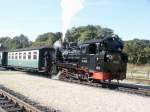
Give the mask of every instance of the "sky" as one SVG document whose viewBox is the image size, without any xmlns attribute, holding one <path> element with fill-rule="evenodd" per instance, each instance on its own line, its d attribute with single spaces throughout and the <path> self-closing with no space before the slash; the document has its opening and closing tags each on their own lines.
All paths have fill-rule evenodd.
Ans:
<svg viewBox="0 0 150 112">
<path fill-rule="evenodd" d="M 68 27 L 74 27 L 86 25 L 90 24 L 95 25 L 101 25 L 99 26 L 110 28 L 114 30 L 115 34 L 117 34 L 124 40 L 130 40 L 134 38 L 145 39 L 149 39 L 150 41 L 150 0 L 85 0 L 84 7 L 73 19 L 71 25 Z M 0 37 L 10 36 L 11 37 L 22 34 L 27 35 L 30 40 L 34 41 L 37 36 L 43 33 L 50 32 L 57 32 L 61 31 L 62 25 L 61 14 L 61 10 L 62 12 L 60 5 L 61 0 L 0 0 Z"/>
</svg>

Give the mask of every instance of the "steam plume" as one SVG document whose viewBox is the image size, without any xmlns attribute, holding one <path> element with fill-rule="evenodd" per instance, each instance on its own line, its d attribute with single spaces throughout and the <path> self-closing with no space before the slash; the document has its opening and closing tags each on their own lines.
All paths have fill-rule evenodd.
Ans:
<svg viewBox="0 0 150 112">
<path fill-rule="evenodd" d="M 59 79 L 59 77 L 62 73 L 62 71 L 59 71 L 57 75 L 52 77 L 52 79 L 57 80 Z"/>
<path fill-rule="evenodd" d="M 73 17 L 82 9 L 83 9 L 83 4 L 85 0 L 61 0 L 62 15 L 62 30 L 63 36 L 62 41 L 64 41 L 66 32 L 70 24 Z"/>
</svg>

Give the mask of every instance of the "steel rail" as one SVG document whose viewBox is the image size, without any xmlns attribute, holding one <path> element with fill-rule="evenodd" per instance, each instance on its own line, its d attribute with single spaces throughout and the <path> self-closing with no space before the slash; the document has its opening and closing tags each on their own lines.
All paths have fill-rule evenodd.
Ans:
<svg viewBox="0 0 150 112">
<path fill-rule="evenodd" d="M 11 101 L 12 102 L 19 107 L 19 108 L 25 110 L 22 112 L 42 112 L 40 110 L 36 108 L 31 105 L 28 104 L 21 100 L 10 94 L 6 92 L 1 89 L 0 90 L 0 95 L 4 97 L 2 98 L 6 99 L 3 101 L 6 101 L 1 103 L 3 103 L 7 102 L 5 105 L 5 107 L 7 107 L 7 103 Z M 6 110 L 2 107 L 0 107 L 0 112 L 2 111 L 3 112 L 7 112 L 7 110 Z M 7 98 L 8 100 L 9 101 L 6 100 Z M 9 111 L 11 112 L 11 110 Z"/>
</svg>

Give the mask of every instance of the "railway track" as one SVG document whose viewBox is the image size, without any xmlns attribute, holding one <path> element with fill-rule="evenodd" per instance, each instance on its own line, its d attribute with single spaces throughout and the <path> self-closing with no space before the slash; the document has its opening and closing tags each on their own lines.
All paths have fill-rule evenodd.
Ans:
<svg viewBox="0 0 150 112">
<path fill-rule="evenodd" d="M 136 89 L 123 88 L 119 88 L 119 91 L 127 92 L 130 93 L 144 96 L 149 96 L 150 98 L 150 90 L 140 88 Z"/>
<path fill-rule="evenodd" d="M 132 94 L 140 95 L 150 97 L 150 89 L 146 89 L 136 85 L 135 87 L 135 85 L 131 85 L 123 83 L 120 83 L 118 86 L 118 83 L 114 82 L 110 84 L 106 82 L 100 83 L 95 83 L 97 82 L 93 83 L 94 82 L 90 83 L 85 81 L 74 80 L 65 78 L 61 78 L 58 80 L 68 82 L 70 83 L 79 84 L 91 87 L 102 88 L 106 88 L 117 91 L 124 92 Z"/>
<path fill-rule="evenodd" d="M 28 104 L 12 95 L 5 91 L 1 89 L 0 90 L 0 112 L 41 112 L 40 110 Z"/>
</svg>

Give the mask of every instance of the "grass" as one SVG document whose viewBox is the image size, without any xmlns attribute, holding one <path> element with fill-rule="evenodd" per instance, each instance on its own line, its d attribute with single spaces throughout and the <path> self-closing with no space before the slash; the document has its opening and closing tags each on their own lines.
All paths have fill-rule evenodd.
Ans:
<svg viewBox="0 0 150 112">
<path fill-rule="evenodd" d="M 127 69 L 128 72 L 133 72 L 131 71 L 136 72 L 140 72 L 138 71 L 143 72 L 148 72 L 149 71 L 150 73 L 150 65 L 138 65 L 128 64 Z"/>
<path fill-rule="evenodd" d="M 149 79 L 150 77 L 150 66 L 145 66 L 147 65 L 143 66 L 144 65 L 139 66 L 128 64 L 127 69 L 127 77 L 131 77 L 140 78 Z"/>
<path fill-rule="evenodd" d="M 128 64 L 127 69 L 127 80 L 130 81 L 137 83 L 143 84 L 147 84 L 150 85 L 150 66 L 146 65 L 137 65 L 139 66 L 135 65 Z"/>
</svg>

